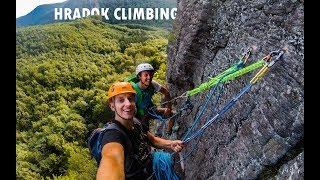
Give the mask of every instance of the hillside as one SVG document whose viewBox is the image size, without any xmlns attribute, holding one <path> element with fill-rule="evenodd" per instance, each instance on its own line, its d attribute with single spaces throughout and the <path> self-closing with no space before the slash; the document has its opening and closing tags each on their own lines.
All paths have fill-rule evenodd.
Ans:
<svg viewBox="0 0 320 180">
<path fill-rule="evenodd" d="M 45 24 L 57 22 L 62 22 L 60 21 L 54 20 L 54 8 L 68 8 L 72 9 L 77 8 L 99 8 L 97 9 L 104 8 L 110 8 L 109 12 L 113 12 L 114 8 L 142 8 L 176 8 L 176 0 L 129 0 L 131 1 L 125 0 L 111 0 L 107 1 L 101 0 L 67 0 L 64 2 L 52 4 L 47 4 L 41 5 L 37 7 L 25 16 L 20 17 L 16 19 L 16 27 L 35 25 L 41 24 Z M 163 27 L 168 29 L 172 29 L 172 20 L 145 20 L 133 21 L 135 20 L 127 21 L 116 21 L 111 15 L 109 21 L 108 19 L 108 23 L 116 24 L 119 23 L 125 23 L 130 24 L 132 23 L 159 27 Z"/>
<path fill-rule="evenodd" d="M 151 62 L 158 71 L 154 78 L 164 83 L 166 67 L 166 52 L 168 31 L 141 26 L 127 25 L 112 25 L 104 23 L 97 17 L 91 17 L 68 22 L 17 28 L 16 33 L 16 142 L 17 167 L 16 172 L 18 179 L 64 178 L 71 179 L 94 179 L 96 171 L 96 164 L 90 156 L 85 144 L 85 140 L 92 129 L 102 125 L 110 118 L 111 114 L 106 105 L 106 91 L 112 82 L 123 79 L 134 72 L 135 66 L 142 61 Z"/>
</svg>

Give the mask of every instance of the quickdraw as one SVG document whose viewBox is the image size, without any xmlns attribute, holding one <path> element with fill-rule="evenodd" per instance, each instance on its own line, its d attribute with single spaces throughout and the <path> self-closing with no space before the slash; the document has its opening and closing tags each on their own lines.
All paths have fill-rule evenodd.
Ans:
<svg viewBox="0 0 320 180">
<path fill-rule="evenodd" d="M 193 124 L 191 129 L 190 128 L 182 139 L 183 142 L 186 143 L 190 142 L 191 140 L 202 136 L 206 129 L 208 127 L 225 113 L 232 107 L 233 107 L 240 98 L 243 95 L 247 92 L 250 91 L 252 86 L 264 77 L 270 68 L 278 61 L 283 58 L 283 54 L 285 53 L 285 50 L 280 50 L 276 51 L 273 51 L 266 56 L 262 60 L 266 63 L 256 74 L 249 82 L 245 87 L 241 89 L 239 93 L 232 98 L 229 102 L 225 104 L 221 110 L 212 118 L 209 118 L 201 128 L 193 133 L 193 127 L 203 113 L 204 112 L 200 112 L 200 115 L 196 117 L 196 119 Z M 158 167 L 154 169 L 153 175 L 155 175 L 155 172 L 167 172 L 169 168 L 169 171 L 175 173 L 172 169 L 173 165 L 172 157 L 174 153 L 170 153 L 162 151 L 156 151 L 155 156 L 156 157 L 153 162 L 153 167 Z M 183 157 L 183 155 L 179 152 L 180 159 L 177 163 L 182 163 L 183 165 L 183 160 L 189 156 L 194 150 L 196 146 L 194 146 L 191 151 L 187 155 Z M 216 90 L 217 86 L 216 86 L 209 95 L 207 99 L 211 99 L 212 94 Z M 220 84 L 222 78 L 216 83 Z M 164 170 L 163 167 L 168 167 Z M 201 108 L 204 109 L 205 105 Z M 224 76 L 225 77 L 228 75 Z"/>
<path fill-rule="evenodd" d="M 220 111 L 212 118 L 206 121 L 204 125 L 198 130 L 191 134 L 192 128 L 188 130 L 186 134 L 182 140 L 186 143 L 199 136 L 205 131 L 205 129 L 219 118 L 233 106 L 240 98 L 243 95 L 247 92 L 251 90 L 251 88 L 257 81 L 261 80 L 263 76 L 265 76 L 268 71 L 275 63 L 281 59 L 282 59 L 283 55 L 285 52 L 285 50 L 276 50 L 278 51 L 273 51 L 263 58 L 266 62 L 266 63 L 256 74 L 243 89 L 227 103 L 226 103 Z"/>
</svg>

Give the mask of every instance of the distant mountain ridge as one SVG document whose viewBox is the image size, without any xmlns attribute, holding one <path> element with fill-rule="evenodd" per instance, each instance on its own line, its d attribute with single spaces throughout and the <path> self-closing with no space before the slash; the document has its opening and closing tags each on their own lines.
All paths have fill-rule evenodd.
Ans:
<svg viewBox="0 0 320 180">
<path fill-rule="evenodd" d="M 25 16 L 20 17 L 16 19 L 16 25 L 17 27 L 33 25 L 53 23 L 56 22 L 60 22 L 63 20 L 54 20 L 54 8 L 68 8 L 72 9 L 77 8 L 86 8 L 90 9 L 95 8 L 109 8 L 109 13 L 112 13 L 114 9 L 119 7 L 124 8 L 133 8 L 137 7 L 142 8 L 176 8 L 176 0 L 106 0 L 69 0 L 59 3 L 51 4 L 47 4 L 41 5 L 37 7 Z M 107 22 L 114 24 L 121 23 L 132 23 L 145 25 L 149 25 L 159 27 L 171 28 L 172 20 L 154 20 L 124 21 L 116 21 L 111 15 L 110 18 Z"/>
</svg>

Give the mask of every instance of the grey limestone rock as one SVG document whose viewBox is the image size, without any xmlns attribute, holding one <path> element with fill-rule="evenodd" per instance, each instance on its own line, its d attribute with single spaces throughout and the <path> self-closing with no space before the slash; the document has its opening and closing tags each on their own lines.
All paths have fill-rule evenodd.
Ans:
<svg viewBox="0 0 320 180">
<path fill-rule="evenodd" d="M 172 96 L 176 97 L 187 91 L 192 89 L 236 63 L 243 52 L 250 47 L 255 48 L 247 63 L 251 64 L 271 51 L 286 48 L 287 50 L 282 61 L 277 62 L 264 77 L 253 86 L 250 92 L 243 95 L 235 105 L 216 122 L 210 125 L 200 139 L 196 139 L 190 142 L 184 152 L 185 154 L 192 149 L 192 144 L 197 146 L 191 155 L 185 159 L 185 170 L 181 172 L 184 179 L 252 179 L 263 178 L 263 173 L 267 167 L 278 166 L 280 159 L 304 139 L 304 1 L 282 0 L 188 0 L 183 1 L 178 0 L 177 4 L 178 10 L 173 28 L 173 37 L 168 44 L 167 81 Z M 179 125 L 178 137 L 181 138 L 191 125 L 197 113 L 205 101 L 209 91 L 190 97 L 194 107 L 190 115 L 179 117 L 176 121 Z M 219 100 L 218 109 L 222 108 L 225 103 L 236 94 L 250 81 L 256 70 L 224 84 L 224 92 Z M 283 175 L 278 175 L 279 179 L 291 173 L 298 179 L 303 177 L 303 171 L 293 172 L 297 170 L 289 164 L 281 170 Z M 210 117 L 213 113 L 213 103 L 210 103 L 202 117 Z M 200 127 L 204 122 L 205 118 L 200 121 Z M 174 105 L 177 109 L 181 101 Z"/>
</svg>

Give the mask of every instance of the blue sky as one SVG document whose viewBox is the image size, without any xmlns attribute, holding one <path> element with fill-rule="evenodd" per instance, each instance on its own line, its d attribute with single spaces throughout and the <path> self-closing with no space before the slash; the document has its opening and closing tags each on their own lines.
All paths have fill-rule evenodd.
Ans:
<svg viewBox="0 0 320 180">
<path fill-rule="evenodd" d="M 68 1 L 66 0 L 16 0 L 16 18 L 23 16 L 27 14 L 33 10 L 33 9 L 42 4 L 50 4 L 54 3 Z"/>
</svg>

